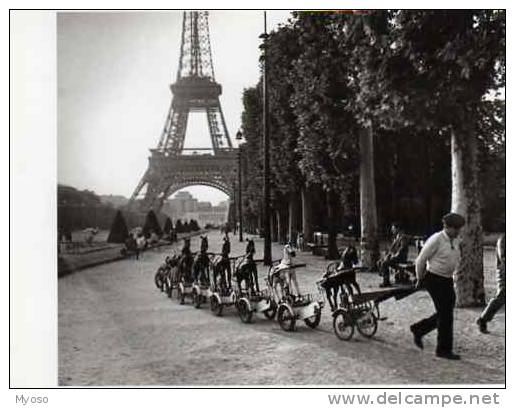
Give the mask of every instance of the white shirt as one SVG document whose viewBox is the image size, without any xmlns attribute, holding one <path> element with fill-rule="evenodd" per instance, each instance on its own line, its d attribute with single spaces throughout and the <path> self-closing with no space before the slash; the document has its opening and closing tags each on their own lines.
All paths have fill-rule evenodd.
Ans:
<svg viewBox="0 0 515 408">
<path fill-rule="evenodd" d="M 454 238 L 451 240 L 444 230 L 443 230 L 432 235 L 426 242 L 415 262 L 417 279 L 423 278 L 426 270 L 434 274 L 447 278 L 452 278 L 460 260 L 460 246 L 461 242 L 460 238 Z"/>
</svg>

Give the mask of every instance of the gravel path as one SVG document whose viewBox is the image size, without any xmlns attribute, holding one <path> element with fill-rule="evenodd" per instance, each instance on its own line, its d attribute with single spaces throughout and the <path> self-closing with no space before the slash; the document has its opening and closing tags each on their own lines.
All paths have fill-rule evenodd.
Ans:
<svg viewBox="0 0 515 408">
<path fill-rule="evenodd" d="M 389 300 L 382 305 L 381 312 L 389 318 L 380 322 L 376 336 L 371 341 L 357 335 L 350 342 L 342 342 L 333 334 L 331 314 L 324 309 L 320 327 L 314 330 L 299 322 L 297 331 L 290 333 L 283 332 L 276 322 L 271 322 L 262 316 L 255 316 L 252 325 L 243 325 L 233 308 L 226 310 L 223 317 L 214 317 L 206 307 L 200 310 L 172 301 L 156 289 L 153 282 L 154 271 L 164 258 L 169 246 L 145 252 L 139 261 L 129 259 L 88 269 L 60 278 L 58 284 L 59 384 L 67 386 L 152 385 L 267 385 L 440 384 L 505 384 L 505 322 L 503 309 L 490 326 L 491 335 L 480 335 L 474 323 L 479 309 L 461 309 L 456 311 L 455 347 L 464 360 L 457 362 L 444 361 L 433 356 L 436 335 L 427 336 L 425 352 L 421 352 L 412 345 L 409 324 L 433 312 L 428 293 L 420 292 L 400 301 Z M 297 271 L 300 285 L 307 292 L 315 292 L 314 283 L 327 263 L 323 259 L 301 252 L 296 259 L 309 265 Z M 488 296 L 494 293 L 494 256 L 492 250 L 485 250 L 486 283 Z M 364 291 L 375 289 L 380 277 L 372 274 L 361 274 L 358 279 Z M 210 232 L 210 250 L 218 251 L 222 243 L 219 232 Z M 231 236 L 232 254 L 243 254 L 244 246 Z M 280 258 L 280 246 L 273 244 L 274 258 Z M 192 240 L 193 251 L 198 247 L 198 238 Z M 257 239 L 258 259 L 262 244 Z M 260 282 L 266 271 L 260 269 Z"/>
</svg>

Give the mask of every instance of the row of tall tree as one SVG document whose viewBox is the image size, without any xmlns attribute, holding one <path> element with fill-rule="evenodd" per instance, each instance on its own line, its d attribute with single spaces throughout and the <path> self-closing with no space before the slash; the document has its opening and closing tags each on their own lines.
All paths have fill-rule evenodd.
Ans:
<svg viewBox="0 0 515 408">
<path fill-rule="evenodd" d="M 383 10 L 358 14 L 345 14 L 334 12 L 293 12 L 290 20 L 270 34 L 263 45 L 269 81 L 271 144 L 271 179 L 273 216 L 271 220 L 275 239 L 283 240 L 301 230 L 309 241 L 315 228 L 327 230 L 329 237 L 329 256 L 336 256 L 336 233 L 352 226 L 361 236 L 363 263 L 370 265 L 378 259 L 378 237 L 383 227 L 393 220 L 402 221 L 412 233 L 428 235 L 438 228 L 442 214 L 451 210 L 463 215 L 467 222 L 463 232 L 463 257 L 458 273 L 457 294 L 460 307 L 484 303 L 482 242 L 483 222 L 492 230 L 504 229 L 505 153 L 505 109 L 502 94 L 505 78 L 505 12 L 492 10 Z M 242 128 L 247 141 L 242 149 L 244 213 L 247 228 L 254 230 L 262 225 L 262 136 L 263 122 L 261 82 L 243 92 Z"/>
<path fill-rule="evenodd" d="M 178 233 L 198 231 L 200 227 L 197 220 L 185 220 L 177 219 L 174 225 L 171 219 L 163 213 L 156 214 L 151 210 L 147 214 L 137 211 L 131 211 L 126 208 L 118 210 L 110 204 L 103 203 L 98 195 L 91 191 L 85 190 L 81 191 L 69 186 L 58 185 L 57 192 L 57 222 L 58 230 L 64 233 L 89 227 L 96 227 L 110 230 L 109 242 L 115 242 L 124 243 L 131 229 L 142 226 L 142 232 L 148 236 L 152 230 L 160 237 L 164 234 L 168 236 L 173 229 Z"/>
<path fill-rule="evenodd" d="M 101 229 L 109 229 L 118 210 L 110 204 L 102 202 L 100 197 L 92 191 L 84 190 L 79 190 L 73 187 L 59 184 L 57 187 L 57 222 L 59 231 L 72 231 L 82 229 L 89 227 L 97 227 Z M 133 228 L 139 225 L 143 225 L 145 221 L 145 214 L 133 211 L 124 211 L 126 220 L 129 227 Z"/>
</svg>

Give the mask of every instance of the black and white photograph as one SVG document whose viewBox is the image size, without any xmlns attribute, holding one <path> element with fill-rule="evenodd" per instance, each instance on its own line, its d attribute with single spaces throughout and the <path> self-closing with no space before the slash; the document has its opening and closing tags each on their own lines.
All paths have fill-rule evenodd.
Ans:
<svg viewBox="0 0 515 408">
<path fill-rule="evenodd" d="M 470 386 L 506 388 L 506 9 L 224 10 L 55 10 L 55 211 L 51 217 L 54 257 L 57 357 L 55 387 L 407 387 Z"/>
</svg>

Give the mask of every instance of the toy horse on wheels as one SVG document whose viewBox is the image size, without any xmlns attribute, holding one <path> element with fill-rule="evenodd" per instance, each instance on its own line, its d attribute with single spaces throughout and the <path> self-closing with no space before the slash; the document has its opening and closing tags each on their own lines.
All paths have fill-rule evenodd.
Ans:
<svg viewBox="0 0 515 408">
<path fill-rule="evenodd" d="M 276 313 L 277 305 L 268 289 L 260 291 L 259 287 L 256 261 L 253 257 L 255 253 L 255 246 L 253 240 L 247 239 L 246 253 L 235 269 L 235 275 L 238 288 L 238 299 L 236 305 L 237 310 L 241 320 L 245 323 L 250 323 L 252 319 L 253 314 L 257 312 L 262 313 L 269 319 L 273 319 Z M 245 289 L 242 288 L 242 282 L 245 282 Z"/>
<path fill-rule="evenodd" d="M 210 284 L 210 267 L 211 261 L 208 252 L 208 240 L 207 236 L 200 236 L 201 242 L 200 249 L 195 258 L 192 267 L 193 279 L 194 281 L 192 289 L 192 293 L 193 303 L 196 308 L 200 308 L 201 304 L 207 302 L 211 295 Z"/>
<path fill-rule="evenodd" d="M 283 257 L 281 261 L 270 267 L 267 280 L 267 284 L 277 304 L 277 317 L 280 327 L 286 331 L 293 331 L 297 320 L 302 319 L 308 327 L 314 328 L 319 325 L 321 318 L 321 311 L 324 304 L 323 296 L 319 294 L 316 300 L 311 294 L 301 295 L 298 284 L 295 269 L 306 266 L 305 264 L 293 264 L 292 258 L 296 256 L 291 244 L 287 244 L 283 249 Z M 295 294 L 292 293 L 292 288 L 295 289 Z"/>
<path fill-rule="evenodd" d="M 193 271 L 193 266 L 194 258 L 190 248 L 190 238 L 185 238 L 181 252 L 181 256 L 179 261 L 178 270 L 178 299 L 180 304 L 184 304 L 186 297 L 192 297 L 192 289 L 194 280 Z"/>
<path fill-rule="evenodd" d="M 212 264 L 213 276 L 213 289 L 210 298 L 210 307 L 212 312 L 217 316 L 221 316 L 224 307 L 235 304 L 236 300 L 236 295 L 231 284 L 231 259 L 229 256 L 231 248 L 229 239 L 226 234 L 223 239 L 223 242 L 221 254 L 215 257 Z"/>
</svg>

